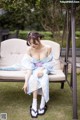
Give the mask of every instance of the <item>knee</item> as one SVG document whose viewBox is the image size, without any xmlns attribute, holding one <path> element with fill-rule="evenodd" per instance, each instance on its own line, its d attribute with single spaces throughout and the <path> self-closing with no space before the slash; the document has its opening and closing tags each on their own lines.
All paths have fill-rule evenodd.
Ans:
<svg viewBox="0 0 80 120">
<path fill-rule="evenodd" d="M 27 70 L 26 73 L 28 74 L 32 74 L 32 70 Z"/>
</svg>

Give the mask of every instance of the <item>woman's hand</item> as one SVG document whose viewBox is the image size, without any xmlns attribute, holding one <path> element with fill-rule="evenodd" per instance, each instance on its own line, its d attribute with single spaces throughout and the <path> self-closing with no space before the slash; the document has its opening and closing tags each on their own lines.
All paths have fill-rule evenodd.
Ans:
<svg viewBox="0 0 80 120">
<path fill-rule="evenodd" d="M 37 74 L 38 79 L 39 78 L 43 76 L 43 71 L 39 71 Z"/>
<path fill-rule="evenodd" d="M 27 92 L 27 83 L 24 83 L 24 85 L 22 89 L 23 89 L 26 95 Z"/>
</svg>

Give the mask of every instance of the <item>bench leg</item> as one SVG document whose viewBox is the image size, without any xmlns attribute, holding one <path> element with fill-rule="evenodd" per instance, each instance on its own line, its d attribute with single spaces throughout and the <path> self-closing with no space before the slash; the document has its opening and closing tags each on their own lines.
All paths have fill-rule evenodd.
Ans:
<svg viewBox="0 0 80 120">
<path fill-rule="evenodd" d="M 65 88 L 64 87 L 64 82 L 61 82 L 61 89 Z"/>
</svg>

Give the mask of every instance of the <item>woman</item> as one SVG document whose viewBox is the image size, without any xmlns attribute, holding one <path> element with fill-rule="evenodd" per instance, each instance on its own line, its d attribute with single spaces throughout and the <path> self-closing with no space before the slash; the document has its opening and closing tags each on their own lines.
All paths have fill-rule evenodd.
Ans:
<svg viewBox="0 0 80 120">
<path fill-rule="evenodd" d="M 46 111 L 47 107 L 46 104 L 49 100 L 49 81 L 48 74 L 52 72 L 53 71 L 54 71 L 53 67 L 54 67 L 52 64 L 53 59 L 52 50 L 50 46 L 47 46 L 41 43 L 41 41 L 40 41 L 42 37 L 42 35 L 36 32 L 32 32 L 28 34 L 27 43 L 28 46 L 30 46 L 27 53 L 28 53 L 28 57 L 24 57 L 26 58 L 22 61 L 26 61 L 23 63 L 27 64 L 27 68 L 29 73 L 30 73 L 28 78 L 27 74 L 25 77 L 25 82 L 23 88 L 26 93 L 26 90 L 28 94 L 33 93 L 33 99 L 32 104 L 30 108 L 30 112 L 31 116 L 35 118 L 39 115 L 43 115 Z M 41 101 L 39 110 L 37 110 L 37 95 L 39 94 L 43 95 L 41 97 Z"/>
<path fill-rule="evenodd" d="M 37 115 L 42 115 L 46 112 L 47 108 L 47 105 L 46 104 L 49 100 L 49 81 L 48 74 L 52 72 L 54 72 L 54 66 L 55 62 L 53 56 L 51 47 L 48 45 L 46 45 L 42 44 L 40 40 L 41 40 L 43 36 L 40 34 L 36 32 L 32 32 L 28 34 L 27 40 L 27 44 L 29 47 L 27 51 L 27 55 L 22 59 L 21 64 L 16 64 L 11 66 L 5 67 L 1 67 L 0 70 L 11 70 L 9 71 L 14 70 L 14 71 L 17 70 L 27 70 L 27 74 L 25 76 L 25 82 L 23 87 L 24 91 L 24 92 L 29 94 L 33 93 L 33 97 L 32 104 L 30 107 L 30 111 L 31 117 L 35 118 L 39 116 Z M 41 96 L 41 100 L 40 107 L 37 111 L 37 95 L 40 94 Z"/>
</svg>

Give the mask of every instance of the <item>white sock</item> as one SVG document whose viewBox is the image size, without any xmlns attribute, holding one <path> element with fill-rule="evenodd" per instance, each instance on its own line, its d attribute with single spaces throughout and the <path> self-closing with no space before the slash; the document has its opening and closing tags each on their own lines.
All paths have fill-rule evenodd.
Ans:
<svg viewBox="0 0 80 120">
<path fill-rule="evenodd" d="M 39 110 L 45 107 L 45 100 L 43 95 L 41 98 L 40 109 L 37 111 L 42 114 L 43 112 L 44 114 L 44 108 L 43 110 Z"/>
<path fill-rule="evenodd" d="M 37 110 L 37 99 L 33 98 L 32 106 L 32 110 L 33 108 L 36 112 Z M 36 114 L 33 110 L 32 113 L 32 115 L 35 116 L 37 115 L 37 112 Z"/>
<path fill-rule="evenodd" d="M 40 108 L 44 108 L 45 104 L 45 99 L 43 95 L 41 98 Z"/>
</svg>

